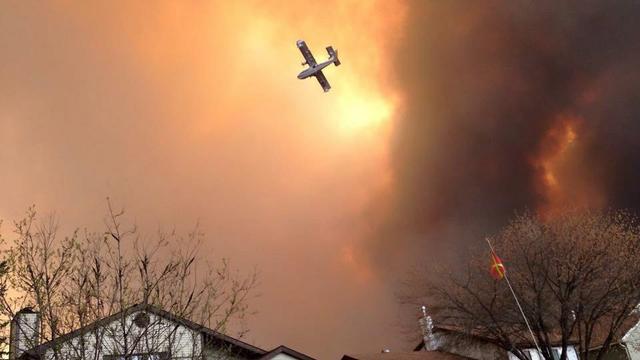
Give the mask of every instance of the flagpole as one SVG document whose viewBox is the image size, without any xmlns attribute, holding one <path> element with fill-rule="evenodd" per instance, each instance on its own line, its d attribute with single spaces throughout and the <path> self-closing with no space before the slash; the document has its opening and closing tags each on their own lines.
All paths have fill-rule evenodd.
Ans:
<svg viewBox="0 0 640 360">
<path fill-rule="evenodd" d="M 527 318 L 524 313 L 520 303 L 512 287 L 508 278 L 506 268 L 504 268 L 504 277 L 512 294 L 520 312 L 530 333 L 531 337 L 540 356 L 544 356 L 543 355 L 539 347 Z M 492 245 L 487 237 L 486 240 L 488 244 L 493 255 L 497 257 Z"/>
</svg>

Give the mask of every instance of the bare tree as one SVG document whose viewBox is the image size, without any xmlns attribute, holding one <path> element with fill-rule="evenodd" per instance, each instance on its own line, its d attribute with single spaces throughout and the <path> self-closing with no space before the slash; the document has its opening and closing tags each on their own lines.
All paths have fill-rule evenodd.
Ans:
<svg viewBox="0 0 640 360">
<path fill-rule="evenodd" d="M 184 237 L 172 232 L 159 232 L 154 239 L 144 238 L 133 225 L 125 225 L 123 209 L 116 211 L 107 199 L 108 211 L 105 221 L 105 230 L 101 232 L 75 231 L 69 236 L 62 238 L 57 234 L 59 226 L 53 215 L 44 221 L 38 221 L 34 208 L 29 209 L 24 219 L 15 222 L 15 239 L 8 250 L 6 259 L 10 272 L 5 283 L 12 291 L 0 293 L 1 311 L 11 319 L 17 310 L 27 306 L 35 308 L 41 315 L 41 327 L 36 344 L 58 339 L 63 334 L 119 313 L 118 325 L 99 328 L 54 351 L 52 358 L 101 359 L 105 352 L 130 359 L 142 347 L 146 349 L 155 341 L 184 343 L 183 335 L 160 316 L 152 316 L 144 327 L 138 327 L 126 310 L 137 304 L 148 304 L 222 333 L 232 332 L 240 338 L 247 333 L 245 318 L 249 313 L 248 300 L 257 285 L 257 271 L 244 274 L 233 268 L 229 260 L 223 259 L 218 263 L 209 262 L 201 257 L 203 235 L 197 226 Z M 150 337 L 150 331 L 162 332 L 169 337 Z M 107 343 L 113 348 L 108 351 L 104 350 Z M 192 358 L 202 355 L 191 352 Z M 202 347 L 193 343 L 193 349 Z"/>
<path fill-rule="evenodd" d="M 8 285 L 8 280 L 9 264 L 6 259 L 0 259 L 0 297 L 5 296 L 7 291 Z M 0 334 L 4 334 L 9 323 L 8 319 L 3 320 L 5 321 L 0 321 Z M 0 231 L 0 246 L 5 247 L 6 243 Z M 7 342 L 7 336 L 0 335 L 0 344 L 3 344 Z M 0 352 L 0 356 L 4 357 L 6 353 L 4 352 Z M 0 219 L 0 229 L 2 226 L 2 222 Z"/>
<path fill-rule="evenodd" d="M 527 316 L 545 359 L 553 360 L 552 346 L 562 347 L 561 360 L 566 359 L 568 346 L 575 343 L 582 359 L 602 359 L 628 322 L 637 319 L 634 313 L 640 301 L 640 225 L 636 216 L 620 211 L 602 213 L 570 211 L 545 219 L 530 213 L 518 216 L 491 240 L 506 267 L 509 278 Z M 465 333 L 484 337 L 523 360 L 527 358 L 522 349 L 534 347 L 519 311 L 504 280 L 495 280 L 489 276 L 489 252 L 486 248 L 469 261 L 466 271 L 453 274 L 441 267 L 429 270 L 429 276 L 420 275 L 407 282 L 407 292 L 400 297 L 402 302 L 415 304 L 428 303 L 433 311 L 439 324 L 456 328 Z"/>
</svg>

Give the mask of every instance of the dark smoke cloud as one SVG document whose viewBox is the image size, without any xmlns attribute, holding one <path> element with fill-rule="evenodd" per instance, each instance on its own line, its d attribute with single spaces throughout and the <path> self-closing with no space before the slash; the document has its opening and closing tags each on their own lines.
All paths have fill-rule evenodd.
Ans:
<svg viewBox="0 0 640 360">
<path fill-rule="evenodd" d="M 604 197 L 602 205 L 640 209 L 640 194 L 637 184 L 640 179 L 640 142 L 637 137 L 640 121 L 640 73 L 636 65 L 640 62 L 640 3 L 632 1 L 577 1 L 571 2 L 539 1 L 414 1 L 410 6 L 407 32 L 402 47 L 396 56 L 397 80 L 405 94 L 405 106 L 398 118 L 392 141 L 392 163 L 396 181 L 389 211 L 377 234 L 373 253 L 377 263 L 406 263 L 410 253 L 420 254 L 420 261 L 426 261 L 423 255 L 446 254 L 461 258 L 470 244 L 480 245 L 485 236 L 499 229 L 516 211 L 539 208 L 552 196 L 561 197 L 556 202 L 595 205 L 591 198 Z M 554 152 L 548 133 L 566 116 L 577 118 L 577 139 L 556 170 L 562 193 L 546 194 L 540 182 L 543 175 L 535 160 L 543 154 Z"/>
</svg>

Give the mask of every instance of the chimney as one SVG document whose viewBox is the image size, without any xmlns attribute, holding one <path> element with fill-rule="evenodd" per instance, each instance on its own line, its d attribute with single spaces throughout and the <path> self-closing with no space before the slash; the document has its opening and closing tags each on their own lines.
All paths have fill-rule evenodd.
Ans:
<svg viewBox="0 0 640 360">
<path fill-rule="evenodd" d="M 24 352 L 31 349 L 39 344 L 40 332 L 40 314 L 36 312 L 30 307 L 26 307 L 16 313 L 10 324 L 10 338 L 9 359 L 12 360 L 18 359 Z"/>
<path fill-rule="evenodd" d="M 419 323 L 422 333 L 423 340 L 424 342 L 424 346 L 426 351 L 432 351 L 436 350 L 436 342 L 433 331 L 434 326 L 432 318 L 427 314 L 426 306 L 421 306 L 422 314 L 419 319 Z"/>
</svg>

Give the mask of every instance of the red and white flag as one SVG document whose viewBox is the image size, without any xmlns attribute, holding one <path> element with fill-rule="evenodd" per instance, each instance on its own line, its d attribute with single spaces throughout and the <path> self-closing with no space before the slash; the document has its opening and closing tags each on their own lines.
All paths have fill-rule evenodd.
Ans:
<svg viewBox="0 0 640 360">
<path fill-rule="evenodd" d="M 502 261 L 492 250 L 491 255 L 491 266 L 490 271 L 491 275 L 494 279 L 499 280 L 503 279 L 505 275 L 506 269 L 502 262 Z"/>
</svg>

